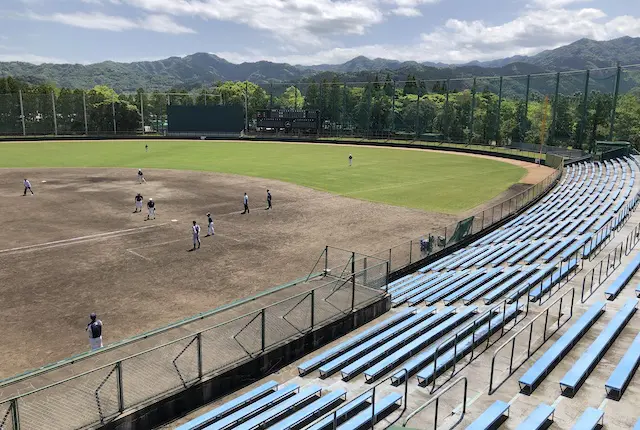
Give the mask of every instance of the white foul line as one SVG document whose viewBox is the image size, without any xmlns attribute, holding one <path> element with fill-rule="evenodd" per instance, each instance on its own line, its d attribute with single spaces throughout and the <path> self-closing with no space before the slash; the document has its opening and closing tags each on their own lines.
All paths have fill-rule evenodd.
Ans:
<svg viewBox="0 0 640 430">
<path fill-rule="evenodd" d="M 151 259 L 144 256 L 130 249 L 125 250 L 135 255 L 148 261 L 152 261 Z"/>
<path fill-rule="evenodd" d="M 153 225 L 133 228 L 84 236 L 74 238 L 48 242 L 25 246 L 0 250 L 0 254 L 18 251 L 30 250 L 37 248 L 44 249 L 56 246 L 60 246 L 70 244 L 81 241 L 84 241 L 102 238 L 108 236 L 116 237 L 121 235 L 134 233 L 146 229 L 148 229 L 165 225 L 170 223 L 164 223 Z"/>
</svg>

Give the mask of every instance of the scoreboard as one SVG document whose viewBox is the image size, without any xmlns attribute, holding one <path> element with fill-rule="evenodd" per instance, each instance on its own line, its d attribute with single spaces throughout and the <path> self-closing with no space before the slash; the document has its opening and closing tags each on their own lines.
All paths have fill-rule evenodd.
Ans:
<svg viewBox="0 0 640 430">
<path fill-rule="evenodd" d="M 318 111 L 283 109 L 265 109 L 263 110 L 258 110 L 256 115 L 257 119 L 257 128 L 262 130 L 267 129 L 272 129 L 276 131 L 283 130 L 286 132 L 293 131 L 317 132 L 320 125 L 320 113 Z"/>
</svg>

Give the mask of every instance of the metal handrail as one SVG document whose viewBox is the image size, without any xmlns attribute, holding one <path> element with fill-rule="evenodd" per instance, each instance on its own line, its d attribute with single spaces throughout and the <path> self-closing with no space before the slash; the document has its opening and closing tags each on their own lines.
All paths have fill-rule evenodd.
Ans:
<svg viewBox="0 0 640 430">
<path fill-rule="evenodd" d="M 420 406 L 406 417 L 402 425 L 404 427 L 406 427 L 408 423 L 412 418 L 435 402 L 436 404 L 435 416 L 434 425 L 434 430 L 437 428 L 438 416 L 439 399 L 450 390 L 457 385 L 462 381 L 464 382 L 464 398 L 462 404 L 462 413 L 458 421 L 451 426 L 451 429 L 455 427 L 463 420 L 466 413 L 466 409 L 468 388 L 468 380 L 466 376 L 464 376 L 453 382 L 449 387 L 448 387 L 442 391 L 436 396 L 432 398 Z"/>
</svg>

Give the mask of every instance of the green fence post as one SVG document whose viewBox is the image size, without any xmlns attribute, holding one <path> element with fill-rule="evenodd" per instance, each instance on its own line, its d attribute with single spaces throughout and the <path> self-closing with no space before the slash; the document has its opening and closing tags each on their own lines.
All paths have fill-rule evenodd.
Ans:
<svg viewBox="0 0 640 430">
<path fill-rule="evenodd" d="M 396 88 L 396 84 L 394 79 L 392 82 L 391 109 L 391 131 L 395 136 L 395 108 Z"/>
<path fill-rule="evenodd" d="M 13 429 L 11 430 L 20 430 L 20 423 L 19 414 L 18 403 L 18 399 L 13 399 L 11 402 L 11 406 L 10 406 L 13 424 Z"/>
<path fill-rule="evenodd" d="M 86 91 L 83 91 L 82 96 L 83 94 L 83 107 L 84 123 L 85 135 L 87 135 L 89 134 L 88 129 L 88 119 L 87 115 L 86 98 Z"/>
<path fill-rule="evenodd" d="M 197 356 L 198 376 L 199 380 L 201 380 L 203 376 L 203 367 L 202 346 L 202 332 L 198 332 L 197 335 Z"/>
<path fill-rule="evenodd" d="M 117 362 L 116 365 L 117 390 L 118 392 L 118 408 L 120 413 L 124 412 L 125 407 L 124 396 L 123 379 L 122 372 L 122 362 Z"/>
<path fill-rule="evenodd" d="M 473 142 L 474 126 L 474 118 L 476 99 L 476 79 L 475 76 L 473 80 L 472 95 L 471 107 L 470 116 L 470 120 L 468 144 L 470 144 Z"/>
<path fill-rule="evenodd" d="M 496 127 L 496 131 L 495 136 L 496 144 L 501 145 L 501 135 L 500 131 L 501 123 L 501 110 L 503 91 L 503 76 L 500 76 L 499 85 L 498 104 L 498 108 L 496 123 L 497 121 Z"/>
<path fill-rule="evenodd" d="M 356 282 L 355 267 L 355 252 L 352 252 L 351 268 L 352 274 L 351 278 L 352 284 L 352 299 L 351 310 L 353 311 L 355 308 L 355 286 Z"/>
<path fill-rule="evenodd" d="M 114 135 L 117 134 L 116 114 L 115 109 L 115 101 L 112 101 L 112 113 L 113 127 L 113 131 Z"/>
<path fill-rule="evenodd" d="M 22 90 L 19 90 L 19 100 L 20 106 L 21 120 L 22 126 L 23 136 L 26 136 L 26 127 L 24 109 L 23 97 Z"/>
<path fill-rule="evenodd" d="M 54 131 L 54 135 L 57 136 L 58 134 L 57 116 L 55 95 L 53 91 L 51 91 L 52 109 L 53 119 Z"/>
<path fill-rule="evenodd" d="M 416 140 L 420 140 L 421 135 L 420 130 L 420 103 L 421 93 L 420 80 L 416 81 L 418 88 L 417 93 L 418 93 L 417 97 L 416 114 L 416 122 L 415 126 L 416 130 L 415 129 Z"/>
<path fill-rule="evenodd" d="M 411 264 L 412 260 L 412 248 L 413 240 L 410 240 L 409 258 L 409 264 Z"/>
<path fill-rule="evenodd" d="M 589 88 L 590 70 L 586 70 L 585 84 L 583 98 L 583 104 L 582 117 L 580 122 L 578 140 L 578 145 L 580 149 L 582 149 L 583 137 L 584 132 L 586 125 L 587 116 L 588 108 L 588 94 Z M 593 153 L 593 148 L 590 148 L 590 152 Z"/>
<path fill-rule="evenodd" d="M 262 307 L 261 312 L 261 348 L 262 352 L 264 352 L 266 348 L 266 309 Z"/>
<path fill-rule="evenodd" d="M 311 317 L 310 315 L 311 321 L 311 330 L 313 330 L 315 325 L 315 290 L 314 288 L 311 292 Z"/>
<path fill-rule="evenodd" d="M 273 84 L 271 81 L 270 86 L 269 102 L 269 106 L 271 110 L 273 107 Z"/>
<path fill-rule="evenodd" d="M 618 63 L 615 83 L 614 92 L 614 96 L 611 114 L 610 125 L 609 141 L 613 141 L 614 137 L 615 125 L 616 114 L 619 92 L 619 87 L 621 75 L 621 71 L 622 69 L 620 63 Z"/>
</svg>

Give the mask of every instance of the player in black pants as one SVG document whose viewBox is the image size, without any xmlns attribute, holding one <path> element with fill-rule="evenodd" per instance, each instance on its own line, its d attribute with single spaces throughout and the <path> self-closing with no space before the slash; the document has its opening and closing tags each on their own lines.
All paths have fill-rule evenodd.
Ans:
<svg viewBox="0 0 640 430">
<path fill-rule="evenodd" d="M 268 207 L 264 210 L 268 210 L 272 209 L 272 198 L 271 194 L 269 190 L 267 190 L 267 201 Z"/>
</svg>

